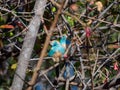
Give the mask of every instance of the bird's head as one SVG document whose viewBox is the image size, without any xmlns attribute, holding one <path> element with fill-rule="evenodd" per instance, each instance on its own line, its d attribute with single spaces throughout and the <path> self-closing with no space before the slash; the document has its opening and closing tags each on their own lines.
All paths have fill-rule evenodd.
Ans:
<svg viewBox="0 0 120 90">
<path fill-rule="evenodd" d="M 66 45 L 67 35 L 63 35 L 60 40 L 60 44 L 65 48 L 66 48 Z"/>
<path fill-rule="evenodd" d="M 61 38 L 61 39 L 66 40 L 67 39 L 67 35 L 65 34 L 63 34 Z"/>
<path fill-rule="evenodd" d="M 54 40 L 49 43 L 53 46 L 57 46 L 55 45 L 61 44 L 56 40 Z"/>
</svg>

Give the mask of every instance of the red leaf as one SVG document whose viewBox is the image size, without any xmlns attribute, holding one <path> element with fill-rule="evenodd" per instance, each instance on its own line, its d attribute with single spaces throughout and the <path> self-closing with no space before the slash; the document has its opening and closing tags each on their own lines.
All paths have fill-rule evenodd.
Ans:
<svg viewBox="0 0 120 90">
<path fill-rule="evenodd" d="M 65 53 L 64 58 L 68 58 L 68 57 Z"/>
<path fill-rule="evenodd" d="M 21 27 L 22 26 L 24 25 L 19 21 L 15 23 L 17 24 L 17 25 Z"/>
<path fill-rule="evenodd" d="M 7 25 L 1 25 L 0 28 L 5 29 L 13 29 L 15 27 L 13 25 L 9 25 L 5 24 Z"/>
<path fill-rule="evenodd" d="M 116 61 L 114 64 L 114 70 L 118 70 L 119 69 L 118 64 Z"/>
<path fill-rule="evenodd" d="M 94 3 L 94 1 L 90 1 L 90 5 L 93 5 Z"/>
<path fill-rule="evenodd" d="M 78 5 L 77 4 L 73 4 L 71 5 L 70 6 L 71 10 L 76 11 L 78 10 Z"/>
<path fill-rule="evenodd" d="M 90 27 L 86 27 L 85 29 L 86 35 L 86 37 L 90 37 L 91 35 L 91 28 Z"/>
</svg>

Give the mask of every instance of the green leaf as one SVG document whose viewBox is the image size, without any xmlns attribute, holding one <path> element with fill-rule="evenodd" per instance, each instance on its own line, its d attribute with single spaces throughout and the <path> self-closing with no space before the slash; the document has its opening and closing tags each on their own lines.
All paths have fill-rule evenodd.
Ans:
<svg viewBox="0 0 120 90">
<path fill-rule="evenodd" d="M 73 18 L 68 16 L 67 19 L 68 22 L 70 26 L 74 26 L 74 22 Z"/>
<path fill-rule="evenodd" d="M 56 12 L 56 8 L 54 6 L 52 9 L 52 12 Z"/>
<path fill-rule="evenodd" d="M 13 63 L 15 64 L 12 64 L 11 69 L 15 70 L 17 67 L 17 63 Z"/>
<path fill-rule="evenodd" d="M 20 42 L 24 41 L 23 40 L 23 39 L 19 37 L 18 40 Z"/>
<path fill-rule="evenodd" d="M 14 35 L 11 31 L 10 34 L 10 36 L 13 36 Z"/>
</svg>

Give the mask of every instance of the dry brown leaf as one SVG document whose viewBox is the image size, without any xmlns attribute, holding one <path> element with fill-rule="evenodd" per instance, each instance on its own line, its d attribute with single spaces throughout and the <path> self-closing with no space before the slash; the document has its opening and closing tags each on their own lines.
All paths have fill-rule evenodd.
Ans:
<svg viewBox="0 0 120 90">
<path fill-rule="evenodd" d="M 93 22 L 92 21 L 90 18 L 87 23 L 87 25 L 89 25 Z"/>
<path fill-rule="evenodd" d="M 94 4 L 97 6 L 97 10 L 100 12 L 103 8 L 103 6 L 102 2 L 98 1 Z"/>
</svg>

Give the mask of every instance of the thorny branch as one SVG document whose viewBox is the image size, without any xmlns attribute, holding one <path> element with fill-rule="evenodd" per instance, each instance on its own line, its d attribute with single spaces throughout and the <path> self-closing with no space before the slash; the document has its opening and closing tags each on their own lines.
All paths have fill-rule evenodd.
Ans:
<svg viewBox="0 0 120 90">
<path fill-rule="evenodd" d="M 7 38 L 7 41 L 10 43 L 14 42 L 14 45 L 11 45 L 12 48 L 13 46 L 18 50 L 22 52 L 21 46 L 24 47 L 24 44 L 20 46 L 16 41 L 15 43 L 15 39 L 20 37 L 24 38 L 24 34 L 25 36 L 31 29 L 30 30 L 30 25 L 27 25 L 24 21 L 24 20 L 29 21 L 29 20 L 33 20 L 36 15 L 38 15 L 39 17 L 39 22 L 41 19 L 42 26 L 40 26 L 40 32 L 35 35 L 39 38 L 40 38 L 38 42 L 38 40 L 36 40 L 37 46 L 39 42 L 39 44 L 41 53 L 39 58 L 36 56 L 38 56 L 38 52 L 37 50 L 33 50 L 34 54 L 30 55 L 28 59 L 30 64 L 28 70 L 32 67 L 33 75 L 32 79 L 28 84 L 26 79 L 25 81 L 24 79 L 19 72 L 15 74 L 17 75 L 22 82 L 25 82 L 25 87 L 29 86 L 27 90 L 31 90 L 37 82 L 36 83 L 36 79 L 42 78 L 42 76 L 43 76 L 50 86 L 50 88 L 54 88 L 54 90 L 56 90 L 62 86 L 68 90 L 70 89 L 71 85 L 73 85 L 77 86 L 82 90 L 91 89 L 91 87 L 96 90 L 105 89 L 109 89 L 113 87 L 118 87 L 120 83 L 119 82 L 119 73 L 120 67 L 119 69 L 120 45 L 120 30 L 119 32 L 120 25 L 120 21 L 119 23 L 120 16 L 117 11 L 117 14 L 114 10 L 118 10 L 115 7 L 119 4 L 118 0 L 111 1 L 105 1 L 107 5 L 107 6 L 102 7 L 104 8 L 100 11 L 96 11 L 97 8 L 94 3 L 98 1 L 92 0 L 92 2 L 89 2 L 89 0 L 85 1 L 78 1 L 78 3 L 74 2 L 76 0 L 66 0 L 64 6 L 62 3 L 62 7 L 61 9 L 61 4 L 56 0 L 48 0 L 48 3 L 42 7 L 39 8 L 34 11 L 29 12 L 29 10 L 25 12 L 26 11 L 20 12 L 14 12 L 14 9 L 23 5 L 18 5 L 20 4 L 20 0 L 19 1 L 13 10 L 10 9 L 6 7 L 2 6 L 0 6 L 0 10 L 2 11 L 0 13 L 1 17 L 3 12 L 11 14 L 12 16 L 22 23 L 22 31 L 20 31 L 16 33 L 12 36 Z M 51 62 L 53 57 L 49 57 L 45 54 L 47 54 L 47 50 L 49 50 L 49 43 L 51 39 L 54 40 L 58 40 L 63 34 L 67 34 L 68 38 L 70 41 L 70 45 L 67 46 L 67 49 L 64 55 L 61 59 L 62 62 L 58 63 L 55 64 Z M 63 75 L 66 68 L 65 65 L 66 62 L 70 62 L 75 71 L 75 75 L 73 80 L 67 79 L 64 78 Z M 54 70 L 58 65 L 61 66 L 61 71 L 58 79 L 59 81 L 58 87 L 53 84 L 53 79 L 50 79 L 48 74 L 52 72 L 54 72 Z M 10 47 L 9 45 L 0 45 L 0 58 L 2 61 L 4 58 L 1 58 L 7 56 L 3 48 Z M 71 6 L 69 6 L 73 4 L 80 4 L 78 8 L 79 8 L 79 11 L 75 11 L 71 12 Z M 41 11 L 44 7 L 46 11 L 43 15 L 47 15 L 47 17 L 41 15 L 39 16 L 37 12 Z M 88 41 L 88 43 L 88 45 L 85 44 L 87 40 L 85 40 L 86 36 L 86 33 L 90 33 L 90 37 Z M 72 18 L 74 23 L 74 25 L 70 25 L 71 23 L 68 19 L 68 17 Z M 25 4 L 23 6 L 31 3 L 35 1 L 33 1 L 27 2 L 29 1 L 25 0 Z M 85 29 L 86 27 L 90 27 L 90 32 L 86 32 Z M 27 41 L 32 39 L 32 37 L 28 37 L 27 40 L 25 37 L 24 41 L 28 42 Z M 37 66 L 31 65 L 32 62 L 37 62 L 38 60 Z M 23 66 L 27 66 L 29 64 L 24 61 Z M 0 33 L 3 33 L 5 31 L 0 29 Z M 3 43 L 0 36 L 0 44 L 2 44 Z M 50 63 L 51 64 L 46 67 L 44 64 L 43 66 L 44 62 L 46 65 Z M 46 38 L 45 42 L 43 45 L 44 37 Z M 11 49 L 10 53 L 14 54 Z M 52 11 L 55 7 L 56 11 Z M 14 26 L 18 29 L 18 25 Z M 85 52 L 87 48 L 89 52 Z M 119 64 L 115 66 L 114 62 L 115 63 Z M 47 12 L 49 12 L 49 15 L 47 14 L 45 13 Z M 22 63 L 23 62 L 18 61 L 18 63 Z M 91 70 L 91 76 L 89 72 L 89 71 Z M 70 1 L 74 1 L 71 4 Z M 115 67 L 118 70 L 114 70 Z M 0 74 L 2 73 L 0 68 Z M 52 22 L 53 18 L 55 20 Z M 50 24 L 48 23 L 52 23 L 52 25 Z M 30 56 L 32 56 L 31 60 Z M 5 58 L 5 59 L 9 58 L 10 57 Z M 90 83 L 91 81 L 92 79 L 92 83 Z M 88 7 L 84 6 L 87 5 Z M 10 51 L 5 50 L 8 52 Z M 42 27 L 43 30 L 41 30 Z M 119 11 L 119 6 L 118 8 Z M 60 16 L 59 18 L 57 17 Z M 39 29 L 34 29 L 37 30 Z M 31 40 L 30 43 L 31 45 Z M 18 65 L 19 68 L 19 64 Z"/>
</svg>

